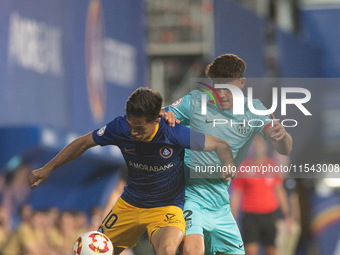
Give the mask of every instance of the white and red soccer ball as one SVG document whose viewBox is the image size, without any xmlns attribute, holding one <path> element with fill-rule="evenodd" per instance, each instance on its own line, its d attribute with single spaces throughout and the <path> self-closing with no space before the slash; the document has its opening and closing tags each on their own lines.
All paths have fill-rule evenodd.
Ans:
<svg viewBox="0 0 340 255">
<path fill-rule="evenodd" d="M 110 240 L 107 236 L 102 233 L 96 231 L 92 231 L 83 234 L 77 239 L 74 245 L 72 254 L 75 255 L 101 255 L 99 254 L 108 255 L 112 255 L 114 250 L 113 251 L 113 246 Z"/>
</svg>

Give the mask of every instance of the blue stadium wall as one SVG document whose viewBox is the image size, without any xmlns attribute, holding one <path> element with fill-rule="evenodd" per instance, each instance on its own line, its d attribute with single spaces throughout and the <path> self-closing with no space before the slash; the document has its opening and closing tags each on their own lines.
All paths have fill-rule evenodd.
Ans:
<svg viewBox="0 0 340 255">
<path fill-rule="evenodd" d="M 229 0 L 214 0 L 215 30 L 214 46 L 215 50 L 215 57 L 227 53 L 233 53 L 244 59 L 247 64 L 245 76 L 249 78 L 258 78 L 265 77 L 266 71 L 267 71 L 265 57 L 265 20 L 259 17 L 252 11 L 244 8 L 237 2 Z"/>
<path fill-rule="evenodd" d="M 46 125 L 78 132 L 88 132 L 105 124 L 118 114 L 123 114 L 126 99 L 135 88 L 145 85 L 145 38 L 143 2 L 130 0 L 125 1 L 95 0 L 90 1 L 42 0 L 31 0 L 25 1 L 7 0 L 2 2 L 0 10 L 0 77 L 1 88 L 0 99 L 0 126 L 17 125 Z"/>
<path fill-rule="evenodd" d="M 131 0 L 120 1 L 102 0 L 69 1 L 65 0 L 2 0 L 0 11 L 0 137 L 0 171 L 4 172 L 9 169 L 5 164 L 15 156 L 28 160 L 36 167 L 41 167 L 51 159 L 58 151 L 75 138 L 103 126 L 117 116 L 124 114 L 125 102 L 128 97 L 137 87 L 146 86 L 146 71 L 144 2 Z M 31 193 L 31 202 L 37 207 L 56 205 L 61 208 L 87 209 L 94 204 L 102 204 L 107 196 L 107 186 L 113 187 L 118 176 L 117 173 L 123 162 L 118 150 L 110 148 L 96 148 L 51 175 L 47 181 Z"/>
<path fill-rule="evenodd" d="M 339 49 L 340 41 L 340 3 L 334 4 L 316 4 L 304 5 L 300 13 L 301 28 L 304 38 L 312 45 L 319 48 L 321 56 L 320 61 L 320 71 L 322 77 L 332 78 L 336 78 L 340 77 L 340 47 Z"/>
</svg>

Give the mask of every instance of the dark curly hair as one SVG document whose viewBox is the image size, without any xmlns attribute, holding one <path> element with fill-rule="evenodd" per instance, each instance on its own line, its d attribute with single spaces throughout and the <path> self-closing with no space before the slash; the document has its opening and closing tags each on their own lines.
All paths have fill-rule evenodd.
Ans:
<svg viewBox="0 0 340 255">
<path fill-rule="evenodd" d="M 225 78 L 229 80 L 234 80 L 240 78 L 242 78 L 246 69 L 246 65 L 244 61 L 236 55 L 232 54 L 223 54 L 215 59 L 212 63 L 207 66 L 205 70 L 206 75 L 213 80 L 217 78 L 220 80 L 221 78 Z"/>
<path fill-rule="evenodd" d="M 145 117 L 148 123 L 155 121 L 159 116 L 163 101 L 163 99 L 160 93 L 147 88 L 139 88 L 133 92 L 130 96 L 126 102 L 126 106 L 125 110 L 127 115 L 130 115 L 137 118 Z"/>
</svg>

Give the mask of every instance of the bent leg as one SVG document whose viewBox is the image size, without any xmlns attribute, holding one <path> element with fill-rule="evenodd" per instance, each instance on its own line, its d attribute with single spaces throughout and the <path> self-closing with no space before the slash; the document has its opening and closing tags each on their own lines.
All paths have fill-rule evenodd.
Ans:
<svg viewBox="0 0 340 255">
<path fill-rule="evenodd" d="M 185 236 L 184 241 L 180 248 L 180 254 L 185 255 L 204 255 L 204 240 L 202 235 L 198 234 L 192 234 Z"/>
<path fill-rule="evenodd" d="M 245 253 L 248 255 L 258 255 L 259 248 L 259 244 L 258 243 L 252 242 L 253 243 L 249 243 L 245 244 Z"/>
<path fill-rule="evenodd" d="M 237 224 L 230 210 L 224 210 L 226 211 L 215 212 L 215 215 L 211 215 L 210 218 L 216 216 L 215 227 L 210 233 L 211 242 L 211 246 L 213 250 L 212 254 L 221 255 L 228 255 L 245 254 L 243 240 Z M 208 245 L 206 245 L 206 249 L 208 249 Z"/>
<path fill-rule="evenodd" d="M 179 228 L 171 226 L 167 226 L 169 227 L 163 227 L 157 230 L 153 235 L 151 239 L 151 243 L 154 248 L 156 252 L 156 255 L 175 255 L 178 247 L 180 244 L 183 238 L 183 233 Z"/>
<path fill-rule="evenodd" d="M 276 255 L 277 253 L 277 251 L 276 246 L 272 245 L 273 246 L 265 246 L 265 251 L 266 255 Z"/>
<path fill-rule="evenodd" d="M 118 200 L 104 220 L 98 230 L 99 232 L 103 233 L 111 240 L 112 244 L 115 249 L 115 255 L 119 254 L 124 250 L 135 246 L 137 242 L 139 237 L 145 230 L 145 226 L 141 226 L 138 221 L 139 217 L 139 208 L 133 206 L 125 202 L 123 199 L 119 198 Z"/>
</svg>

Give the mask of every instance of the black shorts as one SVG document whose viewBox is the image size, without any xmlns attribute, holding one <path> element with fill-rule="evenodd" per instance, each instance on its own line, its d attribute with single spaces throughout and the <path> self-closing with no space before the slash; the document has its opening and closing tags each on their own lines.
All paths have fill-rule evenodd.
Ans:
<svg viewBox="0 0 340 255">
<path fill-rule="evenodd" d="M 276 231 L 277 233 L 275 222 L 277 218 L 277 212 L 272 212 L 274 213 L 262 214 L 244 213 L 243 220 L 243 239 L 245 244 L 254 242 L 259 243 L 266 246 L 271 246 L 275 245 Z"/>
</svg>

